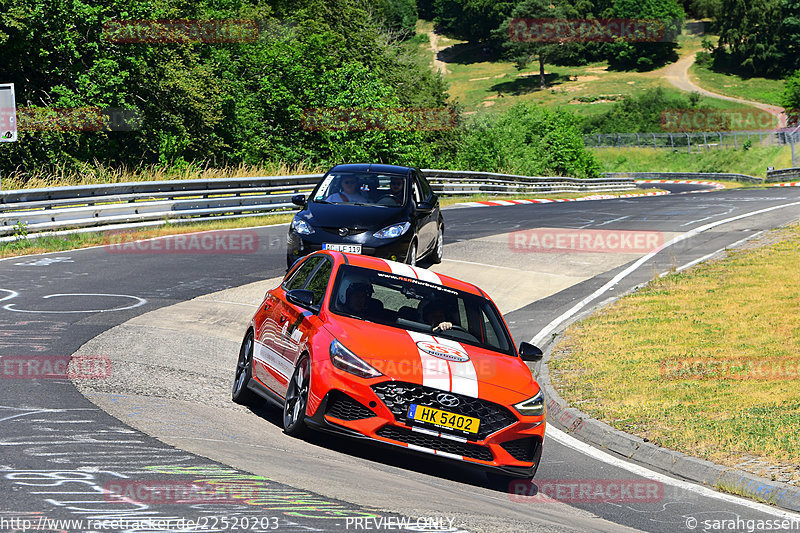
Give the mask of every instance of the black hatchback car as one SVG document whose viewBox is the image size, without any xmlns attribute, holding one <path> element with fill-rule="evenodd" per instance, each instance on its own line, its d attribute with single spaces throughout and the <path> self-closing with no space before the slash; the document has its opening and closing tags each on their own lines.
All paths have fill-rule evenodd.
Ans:
<svg viewBox="0 0 800 533">
<path fill-rule="evenodd" d="M 444 223 L 440 211 L 438 198 L 418 168 L 378 164 L 345 164 L 336 166 L 327 172 L 308 197 L 297 195 L 292 198 L 293 203 L 302 207 L 290 224 L 287 246 L 287 266 L 291 266 L 297 259 L 317 250 L 325 249 L 364 254 L 414 264 L 417 260 L 426 256 L 434 263 L 442 262 Z"/>
</svg>

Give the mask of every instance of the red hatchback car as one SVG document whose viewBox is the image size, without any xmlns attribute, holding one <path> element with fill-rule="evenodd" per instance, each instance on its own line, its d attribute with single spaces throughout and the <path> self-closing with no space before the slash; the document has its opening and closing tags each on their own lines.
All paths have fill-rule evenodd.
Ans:
<svg viewBox="0 0 800 533">
<path fill-rule="evenodd" d="M 322 250 L 307 256 L 292 267 L 279 287 L 269 291 L 252 319 L 241 346 L 232 392 L 233 401 L 245 405 L 260 396 L 283 407 L 284 432 L 300 437 L 308 428 L 330 431 L 472 464 L 498 475 L 532 479 L 539 464 L 545 430 L 545 404 L 542 392 L 524 361 L 540 360 L 542 351 L 525 342 L 517 352 L 504 320 L 491 299 L 477 286 L 420 268 L 378 258 Z"/>
</svg>

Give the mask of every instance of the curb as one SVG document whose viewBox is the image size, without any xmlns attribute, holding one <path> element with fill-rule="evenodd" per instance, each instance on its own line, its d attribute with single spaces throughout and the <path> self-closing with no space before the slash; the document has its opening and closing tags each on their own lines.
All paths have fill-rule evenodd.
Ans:
<svg viewBox="0 0 800 533">
<path fill-rule="evenodd" d="M 771 184 L 768 186 L 773 187 L 796 187 L 800 186 L 800 182 L 787 182 L 783 183 L 777 183 Z"/>
<path fill-rule="evenodd" d="M 701 459 L 689 456 L 681 452 L 657 446 L 640 438 L 618 430 L 569 405 L 558 393 L 552 384 L 547 364 L 553 350 L 560 340 L 564 331 L 569 325 L 586 317 L 628 293 L 638 289 L 637 286 L 626 293 L 586 310 L 559 327 L 559 331 L 544 348 L 545 356 L 537 367 L 536 379 L 544 391 L 547 405 L 547 422 L 554 425 L 566 433 L 598 448 L 615 453 L 626 458 L 680 478 L 708 486 L 716 490 L 720 485 L 730 492 L 755 500 L 769 503 L 786 510 L 800 512 L 800 487 L 766 479 L 744 471 L 720 465 Z"/>
<path fill-rule="evenodd" d="M 658 196 L 670 194 L 668 191 L 660 191 L 641 194 L 609 195 L 598 194 L 579 198 L 531 199 L 507 200 L 479 201 L 471 202 L 462 202 L 450 205 L 450 207 L 478 207 L 503 206 L 525 204 L 536 204 L 587 201 L 626 198 L 631 198 L 651 196 Z"/>
<path fill-rule="evenodd" d="M 636 180 L 635 182 L 636 184 L 645 183 L 654 183 L 677 184 L 690 184 L 705 185 L 709 185 L 713 186 L 716 190 L 726 189 L 726 186 L 724 184 L 712 181 L 681 180 Z M 704 192 L 702 191 L 692 191 L 695 192 Z"/>
</svg>

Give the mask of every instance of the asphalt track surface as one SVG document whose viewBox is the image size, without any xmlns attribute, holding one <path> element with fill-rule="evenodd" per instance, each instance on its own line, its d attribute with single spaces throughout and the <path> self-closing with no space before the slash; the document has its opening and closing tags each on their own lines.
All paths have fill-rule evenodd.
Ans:
<svg viewBox="0 0 800 533">
<path fill-rule="evenodd" d="M 281 435 L 276 410 L 266 408 L 229 416 L 232 422 L 245 415 L 258 420 L 253 426 L 217 427 L 220 437 L 193 445 L 202 455 L 191 453 L 152 437 L 115 418 L 84 397 L 71 381 L 46 379 L 3 379 L 0 383 L 0 530 L 139 531 L 288 531 L 427 530 L 427 518 L 449 527 L 442 531 L 747 531 L 752 520 L 777 520 L 796 515 L 651 474 L 549 430 L 536 482 L 564 488 L 578 482 L 620 486 L 657 479 L 661 490 L 653 497 L 610 502 L 570 496 L 524 501 L 488 484 L 483 476 L 458 464 L 445 464 L 323 435 L 301 442 Z M 215 292 L 281 276 L 285 259 L 285 226 L 256 229 L 261 249 L 255 254 L 186 255 L 182 254 L 119 254 L 100 248 L 0 260 L 0 355 L 33 357 L 70 356 L 93 339 L 132 319 Z M 800 189 L 733 190 L 632 199 L 446 210 L 446 258 L 499 273 L 501 268 L 523 270 L 531 255 L 519 251 L 505 254 L 502 267 L 491 261 L 499 242 L 511 246 L 507 233 L 538 228 L 654 231 L 669 238 L 714 222 L 770 208 L 775 209 L 720 225 L 665 249 L 587 305 L 578 315 L 670 268 L 687 263 L 766 230 L 800 219 Z M 516 341 L 527 340 L 633 263 L 633 256 L 623 263 L 593 254 L 608 269 L 505 314 Z M 114 482 L 132 485 L 144 479 L 186 484 L 200 480 L 216 486 L 257 487 L 259 497 L 250 502 L 193 500 L 188 503 L 157 499 L 128 503 L 112 502 L 105 493 Z M 187 381 L 201 392 L 209 377 L 185 365 Z M 196 416 L 188 402 L 184 414 L 165 410 L 179 434 L 182 420 Z M 255 456 L 245 453 L 258 431 L 266 444 Z M 555 255 L 549 260 L 556 265 L 586 260 L 586 253 L 570 257 Z M 69 525 L 50 523 L 54 519 L 85 520 Z M 153 383 L 163 380 L 156 367 L 151 367 Z M 101 520 L 128 519 L 125 524 L 97 523 Z M 132 352 L 136 343 L 147 344 L 147 338 L 129 340 Z M 212 414 L 212 408 L 199 405 L 198 410 Z"/>
</svg>

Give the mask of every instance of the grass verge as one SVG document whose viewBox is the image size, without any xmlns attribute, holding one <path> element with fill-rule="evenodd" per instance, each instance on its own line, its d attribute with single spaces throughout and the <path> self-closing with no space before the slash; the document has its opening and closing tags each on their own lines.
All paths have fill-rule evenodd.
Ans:
<svg viewBox="0 0 800 533">
<path fill-rule="evenodd" d="M 738 149 L 712 149 L 698 153 L 689 153 L 679 150 L 643 148 L 590 148 L 591 152 L 596 156 L 605 172 L 710 172 L 739 173 L 766 178 L 767 167 L 782 168 L 791 168 L 791 152 L 788 146 L 754 146 L 748 150 Z"/>
<path fill-rule="evenodd" d="M 744 463 L 760 465 L 755 473 L 774 477 L 775 468 L 780 470 L 782 480 L 800 480 L 800 389 L 800 314 L 796 313 L 800 295 L 800 279 L 793 273 L 800 258 L 800 224 L 765 233 L 757 244 L 729 252 L 725 258 L 706 263 L 688 271 L 658 279 L 593 316 L 570 327 L 554 353 L 550 368 L 557 389 L 570 404 L 618 429 L 649 439 L 653 443 L 733 467 L 747 468 Z"/>
<path fill-rule="evenodd" d="M 118 230 L 115 237 L 122 242 L 202 231 L 243 228 L 278 224 L 290 222 L 295 213 L 290 211 L 263 216 L 200 222 L 172 223 L 161 226 L 127 230 L 120 236 Z M 100 232 L 87 232 L 62 235 L 48 235 L 36 238 L 28 238 L 21 232 L 17 240 L 0 244 L 0 258 L 69 250 L 103 245 L 108 243 L 108 234 Z M 443 207 L 463 202 L 470 201 L 547 198 L 548 195 L 526 194 L 528 195 L 499 196 L 479 195 L 463 197 L 442 197 L 440 201 Z M 554 193 L 548 197 L 567 198 L 575 198 L 589 196 L 599 193 Z M 618 195 L 651 192 L 659 189 L 649 189 L 645 191 L 634 191 L 603 193 L 598 194 Z"/>
<path fill-rule="evenodd" d="M 63 186 L 90 185 L 145 181 L 227 178 L 265 176 L 278 176 L 323 173 L 323 168 L 305 165 L 289 165 L 281 162 L 264 164 L 256 166 L 244 165 L 216 168 L 193 165 L 182 167 L 168 167 L 148 166 L 132 168 L 111 168 L 97 162 L 85 165 L 79 171 L 67 170 L 63 167 L 41 170 L 37 173 L 17 172 L 2 176 L 2 190 Z"/>
<path fill-rule="evenodd" d="M 743 77 L 739 75 L 715 71 L 694 63 L 689 69 L 689 78 L 698 85 L 710 91 L 727 96 L 765 103 L 780 106 L 784 89 L 785 81 L 758 77 Z"/>
</svg>

